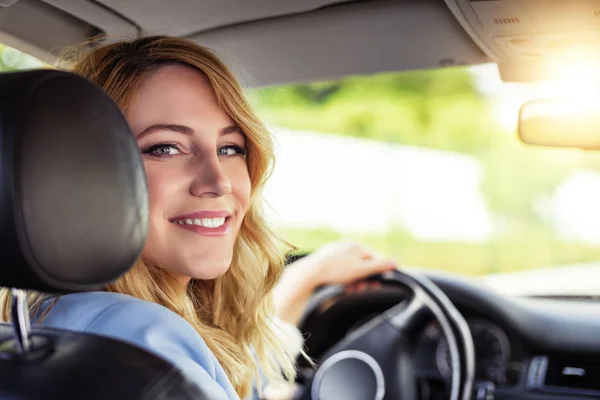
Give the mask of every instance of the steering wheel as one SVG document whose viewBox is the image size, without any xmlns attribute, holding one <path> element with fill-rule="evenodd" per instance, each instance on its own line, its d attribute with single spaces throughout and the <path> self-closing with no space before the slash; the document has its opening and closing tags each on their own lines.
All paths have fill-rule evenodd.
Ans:
<svg viewBox="0 0 600 400">
<path fill-rule="evenodd" d="M 467 400 L 471 398 L 474 382 L 475 360 L 473 339 L 466 321 L 443 292 L 427 277 L 400 271 L 392 271 L 372 276 L 366 280 L 388 285 L 404 286 L 410 294 L 408 299 L 396 305 L 353 330 L 329 349 L 319 360 L 315 374 L 306 384 L 303 399 L 320 400 L 416 400 L 418 395 L 416 375 L 414 371 L 412 352 L 416 338 L 422 330 L 424 322 L 432 316 L 438 321 L 448 344 L 452 369 L 450 392 L 450 400 Z M 327 301 L 342 294 L 345 290 L 341 285 L 323 287 L 317 291 L 309 303 L 303 319 L 315 312 Z"/>
</svg>

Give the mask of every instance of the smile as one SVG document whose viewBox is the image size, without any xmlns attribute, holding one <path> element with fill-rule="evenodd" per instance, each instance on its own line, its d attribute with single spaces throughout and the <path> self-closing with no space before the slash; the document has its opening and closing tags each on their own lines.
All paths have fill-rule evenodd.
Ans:
<svg viewBox="0 0 600 400">
<path fill-rule="evenodd" d="M 220 217 L 218 218 L 196 218 L 192 219 L 190 218 L 175 220 L 172 221 L 173 223 L 181 225 L 190 225 L 201 226 L 209 228 L 218 228 L 224 225 L 226 221 L 226 217 Z"/>
<path fill-rule="evenodd" d="M 220 211 L 202 211 L 178 216 L 170 219 L 170 222 L 179 227 L 188 231 L 205 236 L 224 236 L 228 234 L 232 212 L 222 210 Z"/>
</svg>

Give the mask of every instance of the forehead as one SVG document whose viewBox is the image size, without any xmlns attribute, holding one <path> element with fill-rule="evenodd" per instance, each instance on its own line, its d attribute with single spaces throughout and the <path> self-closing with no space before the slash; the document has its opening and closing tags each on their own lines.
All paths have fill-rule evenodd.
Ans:
<svg viewBox="0 0 600 400">
<path fill-rule="evenodd" d="M 205 125 L 215 125 L 215 128 L 220 128 L 231 124 L 231 120 L 219 105 L 208 80 L 200 71 L 183 65 L 167 65 L 154 72 L 143 82 L 135 95 L 132 104 L 127 108 L 126 116 L 135 132 L 148 125 L 160 123 L 175 123 L 189 126 L 196 130 L 198 124 Z"/>
</svg>

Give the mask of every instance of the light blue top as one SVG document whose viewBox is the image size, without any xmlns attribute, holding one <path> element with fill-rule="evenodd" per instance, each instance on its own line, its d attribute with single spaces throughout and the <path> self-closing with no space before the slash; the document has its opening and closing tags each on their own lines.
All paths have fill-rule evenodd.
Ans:
<svg viewBox="0 0 600 400">
<path fill-rule="evenodd" d="M 87 292 L 61 296 L 40 325 L 89 333 L 110 337 L 139 346 L 169 361 L 205 390 L 211 400 L 240 400 L 221 366 L 200 335 L 185 320 L 175 313 L 162 306 L 126 295 L 106 292 Z"/>
</svg>

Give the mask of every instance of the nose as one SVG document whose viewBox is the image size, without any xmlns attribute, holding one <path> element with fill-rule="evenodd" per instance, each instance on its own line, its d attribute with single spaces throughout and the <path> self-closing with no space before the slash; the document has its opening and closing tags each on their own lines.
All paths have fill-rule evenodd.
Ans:
<svg viewBox="0 0 600 400">
<path fill-rule="evenodd" d="M 208 159 L 205 158 L 193 165 L 194 171 L 194 178 L 192 181 L 190 188 L 190 193 L 197 197 L 219 197 L 232 193 L 232 188 L 230 182 L 224 171 L 217 155 L 216 154 Z"/>
</svg>

